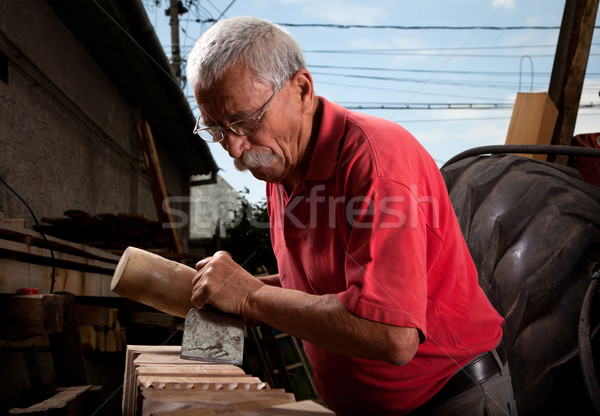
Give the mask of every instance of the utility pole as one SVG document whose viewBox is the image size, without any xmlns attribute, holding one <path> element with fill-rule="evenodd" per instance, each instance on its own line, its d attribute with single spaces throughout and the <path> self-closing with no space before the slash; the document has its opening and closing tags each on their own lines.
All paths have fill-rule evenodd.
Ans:
<svg viewBox="0 0 600 416">
<path fill-rule="evenodd" d="M 549 88 L 549 94 L 558 109 L 559 113 L 552 140 L 552 144 L 561 145 L 570 145 L 574 130 L 591 44 L 599 0 L 567 0 L 565 6 Z"/>
<path fill-rule="evenodd" d="M 182 84 L 181 67 L 181 59 L 179 35 L 179 16 L 187 12 L 187 10 L 179 0 L 170 0 L 170 8 L 164 11 L 166 15 L 170 16 L 171 36 L 171 46 L 172 54 L 171 63 L 172 69 L 179 83 Z"/>
</svg>

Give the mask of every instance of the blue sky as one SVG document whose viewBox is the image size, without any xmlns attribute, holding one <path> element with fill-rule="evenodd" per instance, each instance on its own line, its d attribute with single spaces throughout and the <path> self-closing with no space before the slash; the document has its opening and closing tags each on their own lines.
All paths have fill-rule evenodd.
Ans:
<svg viewBox="0 0 600 416">
<path fill-rule="evenodd" d="M 387 26 L 414 27 L 410 29 L 355 28 L 284 26 L 298 41 L 305 53 L 308 69 L 312 72 L 317 94 L 347 106 L 374 106 L 395 107 L 408 105 L 410 109 L 359 110 L 402 124 L 419 140 L 439 164 L 464 150 L 479 146 L 504 143 L 517 92 L 547 92 L 559 31 L 554 29 L 505 29 L 518 26 L 559 27 L 561 22 L 565 1 L 553 0 L 390 0 L 369 1 L 347 0 L 195 0 L 181 19 L 181 46 L 184 59 L 196 40 L 211 24 L 202 21 L 213 18 L 245 15 L 257 16 L 277 23 L 298 24 Z M 593 39 L 581 103 L 596 104 L 594 108 L 580 110 L 575 133 L 600 132 L 600 34 L 597 29 Z M 221 170 L 220 175 L 237 191 L 248 187 L 250 202 L 256 202 L 264 198 L 264 183 L 254 179 L 250 173 L 238 173 L 224 150 L 218 145 L 211 144 L 211 151 Z M 170 56 L 170 26 L 164 12 L 169 1 L 144 0 L 150 20 L 154 25 L 168 56 Z M 477 107 L 499 104 L 508 108 L 494 109 L 440 109 L 443 105 L 453 107 L 470 103 Z M 432 26 L 448 26 L 456 29 L 426 29 Z M 192 109 L 197 112 L 191 93 L 187 90 Z M 481 27 L 496 27 L 501 29 L 489 30 Z M 426 105 L 436 109 L 419 109 Z M 600 27 L 600 17 L 595 24 Z"/>
</svg>

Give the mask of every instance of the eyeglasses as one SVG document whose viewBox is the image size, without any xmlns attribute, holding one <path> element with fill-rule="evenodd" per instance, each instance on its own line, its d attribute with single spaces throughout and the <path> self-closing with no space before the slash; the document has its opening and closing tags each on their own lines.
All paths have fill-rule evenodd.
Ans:
<svg viewBox="0 0 600 416">
<path fill-rule="evenodd" d="M 198 135 L 199 137 L 208 142 L 215 143 L 222 141 L 224 139 L 226 130 L 230 130 L 235 134 L 239 136 L 247 136 L 253 134 L 258 130 L 259 124 L 262 118 L 279 89 L 277 89 L 267 102 L 258 117 L 251 117 L 233 122 L 226 128 L 219 126 L 201 127 L 201 116 L 198 117 L 194 128 L 193 133 Z"/>
</svg>

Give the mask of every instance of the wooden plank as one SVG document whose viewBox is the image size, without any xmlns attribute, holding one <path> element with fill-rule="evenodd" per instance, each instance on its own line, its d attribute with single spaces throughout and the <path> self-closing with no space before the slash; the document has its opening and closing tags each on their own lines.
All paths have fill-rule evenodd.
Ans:
<svg viewBox="0 0 600 416">
<path fill-rule="evenodd" d="M 186 416 L 209 415 L 232 416 L 254 416 L 262 414 L 261 412 L 270 407 L 283 404 L 288 404 L 290 399 L 282 398 L 275 399 L 262 399 L 256 398 L 244 402 L 240 402 L 232 404 L 226 404 L 211 402 L 180 402 L 166 401 L 154 402 L 145 400 L 143 404 L 142 416 Z"/>
<path fill-rule="evenodd" d="M 41 234 L 35 231 L 6 224 L 0 222 L 0 235 L 3 239 L 20 242 L 45 248 L 48 248 L 48 243 L 53 250 L 99 260 L 106 262 L 117 264 L 120 258 L 120 256 L 108 252 L 97 248 L 76 243 L 46 235 L 47 243 L 44 239 Z"/>
<path fill-rule="evenodd" d="M 547 93 L 518 93 L 512 115 L 505 144 L 510 145 L 521 144 L 550 145 L 558 111 Z M 547 155 L 543 154 L 529 154 L 524 156 L 538 160 L 546 160 Z"/>
<path fill-rule="evenodd" d="M 244 373 L 243 369 L 229 364 L 207 363 L 179 359 L 181 349 L 179 346 L 127 346 L 123 404 L 123 415 L 128 416 L 142 415 L 185 416 L 208 414 L 233 415 L 260 414 L 271 407 L 295 402 L 294 394 L 286 392 L 282 389 L 270 390 L 268 385 L 258 378 Z M 296 412 L 310 410 L 314 412 L 315 408 L 302 407 L 292 410 Z"/>
<path fill-rule="evenodd" d="M 79 328 L 81 340 L 82 347 L 84 351 L 94 351 L 97 349 L 98 345 L 97 333 L 95 329 L 92 325 L 80 325 Z"/>
<path fill-rule="evenodd" d="M 190 412 L 183 414 L 196 415 L 198 410 L 207 409 L 217 412 L 221 415 L 231 412 L 256 412 L 276 405 L 295 402 L 294 394 L 286 393 L 283 389 L 250 391 L 240 390 L 225 390 L 209 391 L 187 390 L 172 390 L 148 389 L 141 387 L 141 393 L 144 399 L 142 415 L 172 415 L 166 412 L 178 411 L 177 415 L 181 411 Z"/>
<path fill-rule="evenodd" d="M 37 288 L 40 293 L 49 293 L 51 290 L 53 267 L 46 265 L 41 265 L 19 261 L 11 259 L 4 259 L 0 258 L 0 293 L 16 294 L 18 289 L 25 287 Z M 119 297 L 110 290 L 110 284 L 113 276 L 105 274 L 101 274 L 57 267 L 55 270 L 56 277 L 54 287 L 54 291 L 63 291 L 70 292 L 78 296 L 88 296 Z"/>
<path fill-rule="evenodd" d="M 0 293 L 15 294 L 19 289 L 24 287 L 31 288 L 38 288 L 40 293 L 49 293 L 52 279 L 52 267 L 22 262 L 14 260 L 0 259 Z"/>
<path fill-rule="evenodd" d="M 175 353 L 151 352 L 146 352 L 140 354 L 134 361 L 134 365 L 163 364 L 183 364 L 195 362 L 198 363 L 202 363 L 202 361 L 194 361 L 182 359 L 180 357 L 180 352 Z M 210 362 L 203 362 L 208 364 Z"/>
<path fill-rule="evenodd" d="M 51 252 L 49 249 L 28 244 L 0 239 L 0 253 L 8 254 L 22 260 L 30 261 L 35 263 L 49 265 L 55 265 L 60 267 L 105 274 L 112 276 L 116 267 L 115 264 L 102 261 L 60 252 L 56 251 Z"/>
<path fill-rule="evenodd" d="M 9 410 L 9 415 L 46 414 L 58 415 L 59 414 L 76 414 L 68 408 L 70 405 L 93 387 L 92 385 L 86 385 L 84 386 L 75 386 L 62 389 L 56 394 L 48 399 L 26 408 L 14 408 Z"/>
<path fill-rule="evenodd" d="M 119 347 L 117 339 L 117 334 L 115 330 L 116 329 L 107 329 L 105 333 L 105 350 L 103 351 L 110 352 L 115 352 L 119 350 Z"/>
<path fill-rule="evenodd" d="M 128 345 L 126 349 L 126 355 L 123 390 L 122 407 L 123 416 L 133 416 L 137 415 L 137 381 L 136 366 L 142 364 L 143 360 L 136 365 L 135 362 L 142 353 L 153 353 L 154 362 L 160 362 L 160 355 L 179 358 L 181 346 L 165 346 L 143 345 Z"/>
<path fill-rule="evenodd" d="M 25 226 L 25 220 L 24 218 L 8 219 L 2 218 L 4 219 L 0 219 L 1 222 L 7 224 L 17 227 L 22 228 L 26 227 Z"/>
<path fill-rule="evenodd" d="M 140 394 L 145 400 L 158 401 L 175 401 L 179 402 L 192 401 L 201 401 L 219 403 L 234 403 L 254 400 L 260 398 L 258 400 L 279 398 L 283 397 L 289 400 L 294 398 L 293 393 L 289 393 L 282 389 L 265 389 L 256 391 L 234 390 L 205 391 L 188 389 L 184 390 L 175 390 L 171 391 L 151 388 L 140 387 Z"/>
<path fill-rule="evenodd" d="M 227 364 L 215 364 L 211 365 L 195 364 L 191 364 L 189 365 L 174 365 L 152 366 L 141 366 L 136 369 L 138 376 L 175 376 L 179 375 L 216 376 L 240 376 L 245 375 L 244 370 L 236 366 Z"/>
<path fill-rule="evenodd" d="M 275 415 L 306 416 L 331 416 L 336 414 L 334 412 L 319 404 L 311 400 L 306 400 L 298 402 L 274 406 L 267 409 L 260 413 L 260 415 Z"/>
<path fill-rule="evenodd" d="M 119 312 L 118 308 L 106 308 L 107 314 L 107 321 L 106 326 L 109 328 L 116 328 L 119 323 L 118 318 Z"/>
<path fill-rule="evenodd" d="M 269 387 L 263 382 L 259 378 L 246 375 L 242 376 L 231 376 L 227 375 L 215 376 L 195 376 L 183 375 L 181 376 L 138 376 L 138 385 L 146 387 L 151 387 L 161 389 L 188 389 L 211 390 L 260 390 Z"/>
<path fill-rule="evenodd" d="M 100 305 L 76 305 L 76 318 L 80 325 L 92 325 L 98 328 L 103 328 L 108 325 L 107 308 Z"/>
<path fill-rule="evenodd" d="M 223 411 L 220 409 L 215 409 L 211 408 L 210 404 L 205 404 L 205 403 L 194 406 L 190 409 L 186 403 L 183 409 L 179 408 L 181 405 L 169 403 L 161 403 L 155 404 L 153 403 L 149 409 L 142 413 L 142 416 L 209 416 L 213 415 L 226 416 L 243 416 L 238 412 Z M 160 408 L 156 408 L 157 404 Z"/>
</svg>

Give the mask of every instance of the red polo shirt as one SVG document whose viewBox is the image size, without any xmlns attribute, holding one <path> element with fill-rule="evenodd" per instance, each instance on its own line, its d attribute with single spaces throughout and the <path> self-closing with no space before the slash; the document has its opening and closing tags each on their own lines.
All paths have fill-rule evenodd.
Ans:
<svg viewBox="0 0 600 416">
<path fill-rule="evenodd" d="M 423 338 L 415 357 L 404 366 L 338 355 L 304 342 L 319 391 L 329 406 L 339 415 L 362 414 L 400 414 L 413 410 L 431 398 L 459 368 L 478 354 L 493 349 L 501 337 L 503 320 L 493 308 L 478 284 L 477 273 L 465 243 L 439 170 L 430 156 L 405 129 L 389 121 L 349 111 L 320 97 L 323 108 L 322 119 L 314 153 L 305 178 L 290 196 L 280 184 L 267 184 L 267 200 L 271 226 L 271 236 L 282 286 L 318 295 L 335 293 L 349 311 L 363 318 L 392 325 L 418 328 Z"/>
</svg>

